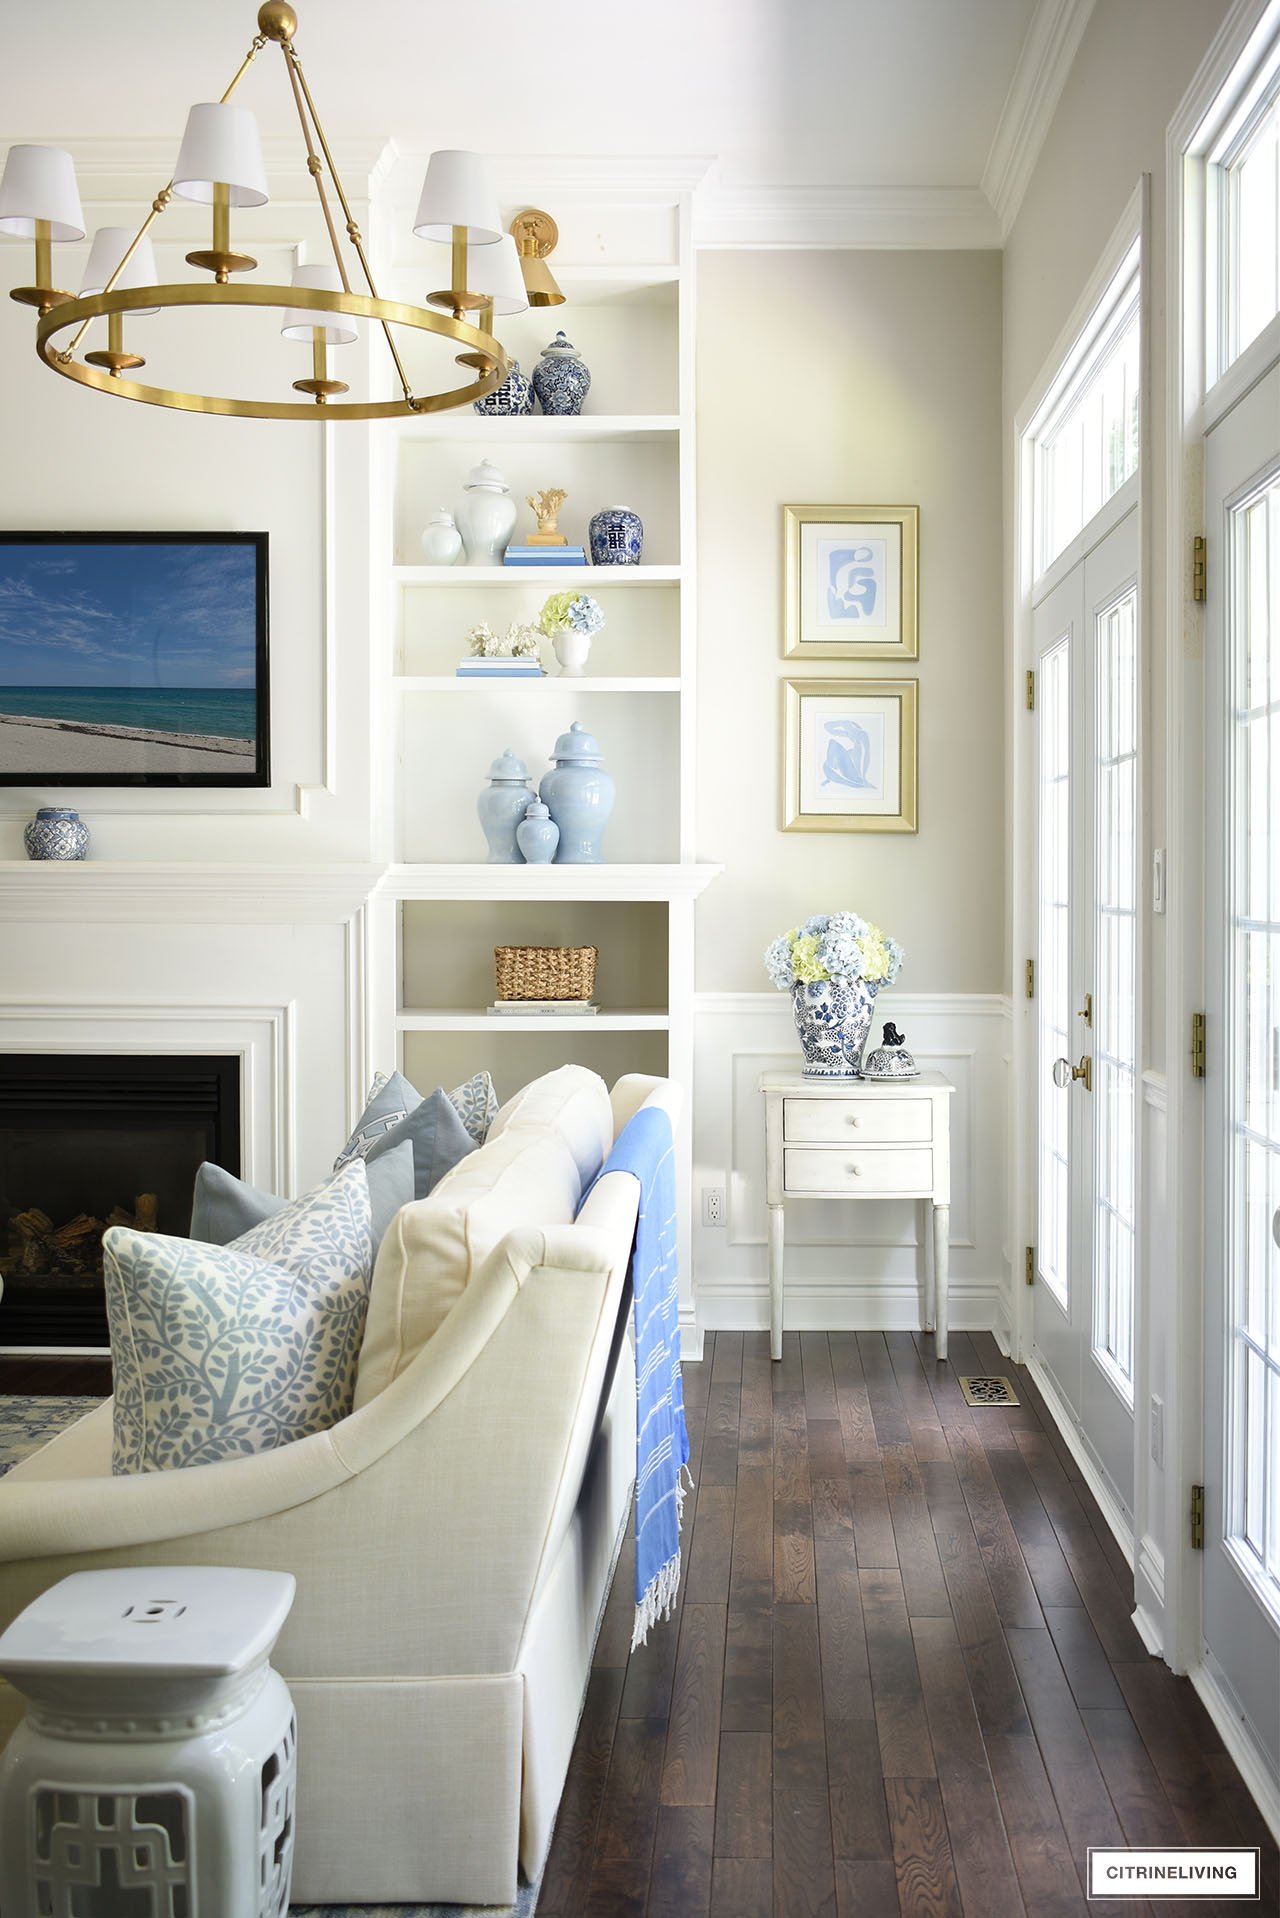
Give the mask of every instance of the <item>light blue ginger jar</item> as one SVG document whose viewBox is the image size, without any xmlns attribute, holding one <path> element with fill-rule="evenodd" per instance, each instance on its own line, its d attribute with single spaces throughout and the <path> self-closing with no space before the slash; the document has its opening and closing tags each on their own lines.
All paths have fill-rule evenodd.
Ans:
<svg viewBox="0 0 1280 1918">
<path fill-rule="evenodd" d="M 488 417 L 514 417 L 530 415 L 534 412 L 534 394 L 530 380 L 523 374 L 518 360 L 513 358 L 510 363 L 511 369 L 506 379 L 491 393 L 472 403 L 475 414 Z"/>
<path fill-rule="evenodd" d="M 544 349 L 532 373 L 532 386 L 545 415 L 579 415 L 591 383 L 591 373 L 561 330 Z"/>
<path fill-rule="evenodd" d="M 489 782 L 478 797 L 477 812 L 488 843 L 487 864 L 525 863 L 517 841 L 517 830 L 534 798 L 526 765 L 508 747 L 492 764 L 489 771 Z"/>
<path fill-rule="evenodd" d="M 74 809 L 49 807 L 38 809 L 35 818 L 24 826 L 24 844 L 28 859 L 35 861 L 83 861 L 86 857 L 89 844 L 89 830 Z"/>
<path fill-rule="evenodd" d="M 602 863 L 601 839 L 614 805 L 616 789 L 613 777 L 602 769 L 600 749 L 597 740 L 576 721 L 557 740 L 553 750 L 554 768 L 542 777 L 540 795 L 560 833 L 555 863 Z"/>
<path fill-rule="evenodd" d="M 640 565 L 644 533 L 642 520 L 638 514 L 623 505 L 602 508 L 591 519 L 589 525 L 589 542 L 591 562 L 596 565 Z"/>
<path fill-rule="evenodd" d="M 516 830 L 516 838 L 519 849 L 527 863 L 534 864 L 550 863 L 554 860 L 560 836 L 559 828 L 551 818 L 546 804 L 536 800 L 529 804 Z"/>
</svg>

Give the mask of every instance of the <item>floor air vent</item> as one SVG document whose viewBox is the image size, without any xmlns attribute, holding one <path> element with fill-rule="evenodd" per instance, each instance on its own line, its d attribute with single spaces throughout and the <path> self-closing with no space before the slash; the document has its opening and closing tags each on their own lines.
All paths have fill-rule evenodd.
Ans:
<svg viewBox="0 0 1280 1918">
<path fill-rule="evenodd" d="M 972 1406 L 1014 1406 L 1020 1403 L 1007 1377 L 995 1375 L 973 1375 L 959 1377 L 959 1384 L 966 1403 Z"/>
</svg>

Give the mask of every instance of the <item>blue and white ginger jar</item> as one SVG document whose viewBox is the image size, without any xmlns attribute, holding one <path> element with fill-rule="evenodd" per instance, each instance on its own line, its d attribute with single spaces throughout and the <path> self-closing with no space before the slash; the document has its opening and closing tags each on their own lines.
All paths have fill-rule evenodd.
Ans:
<svg viewBox="0 0 1280 1918">
<path fill-rule="evenodd" d="M 591 562 L 596 565 L 640 565 L 644 534 L 643 524 L 639 515 L 625 506 L 612 506 L 601 509 L 591 519 L 589 525 L 589 542 Z"/>
<path fill-rule="evenodd" d="M 560 831 L 555 863 L 602 863 L 601 836 L 613 809 L 616 792 L 614 779 L 602 769 L 600 748 L 596 739 L 576 720 L 567 732 L 559 736 L 553 750 L 554 767 L 541 779 L 539 795 Z"/>
<path fill-rule="evenodd" d="M 24 826 L 24 844 L 28 859 L 35 861 L 80 861 L 86 858 L 89 842 L 89 830 L 74 809 L 48 807 L 38 809 L 35 818 Z"/>
<path fill-rule="evenodd" d="M 591 383 L 591 373 L 562 330 L 544 349 L 532 373 L 532 387 L 545 415 L 579 415 Z"/>
<path fill-rule="evenodd" d="M 792 988 L 793 1011 L 804 1058 L 803 1076 L 846 1078 L 861 1076 L 860 1062 L 871 1024 L 877 987 L 861 980 L 848 983 L 827 980 L 808 983 L 797 982 Z"/>
<path fill-rule="evenodd" d="M 513 358 L 508 376 L 493 392 L 472 403 L 475 414 L 490 417 L 516 417 L 530 415 L 534 412 L 534 392 L 530 381 L 521 370 L 519 361 Z"/>
</svg>

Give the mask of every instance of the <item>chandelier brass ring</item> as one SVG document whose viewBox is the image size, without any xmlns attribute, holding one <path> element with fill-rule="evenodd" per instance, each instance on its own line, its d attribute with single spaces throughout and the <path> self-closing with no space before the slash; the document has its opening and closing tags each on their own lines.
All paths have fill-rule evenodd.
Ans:
<svg viewBox="0 0 1280 1918">
<path fill-rule="evenodd" d="M 177 283 L 100 293 L 59 302 L 38 322 L 36 352 L 54 371 L 81 384 L 119 397 L 203 415 L 282 420 L 381 420 L 448 410 L 493 392 L 508 375 L 511 365 L 503 348 L 489 332 L 446 314 L 356 293 L 298 286 Z M 251 401 L 177 391 L 127 380 L 62 354 L 55 343 L 57 335 L 90 319 L 158 308 L 235 306 L 315 310 L 322 325 L 324 314 L 338 312 L 388 325 L 432 333 L 492 363 L 487 371 L 450 391 L 374 402 Z"/>
</svg>

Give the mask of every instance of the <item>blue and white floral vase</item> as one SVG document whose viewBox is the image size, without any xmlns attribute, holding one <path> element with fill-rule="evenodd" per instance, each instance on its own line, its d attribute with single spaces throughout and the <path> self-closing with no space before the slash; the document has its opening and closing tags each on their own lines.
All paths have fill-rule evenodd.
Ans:
<svg viewBox="0 0 1280 1918">
<path fill-rule="evenodd" d="M 533 389 L 544 415 L 578 415 L 591 385 L 591 373 L 564 333 L 560 331 L 543 350 L 531 376 Z"/>
<path fill-rule="evenodd" d="M 541 779 L 539 795 L 560 831 L 555 863 L 602 863 L 602 835 L 613 808 L 616 792 L 614 779 L 603 770 L 599 743 L 577 720 L 557 740 L 553 750 L 554 768 Z"/>
<path fill-rule="evenodd" d="M 591 519 L 589 525 L 589 542 L 591 562 L 596 565 L 640 565 L 644 534 L 643 524 L 639 515 L 624 505 L 602 508 Z"/>
<path fill-rule="evenodd" d="M 862 979 L 846 983 L 830 980 L 795 983 L 792 988 L 793 1012 L 804 1058 L 803 1076 L 819 1077 L 861 1077 L 861 1057 L 870 1031 L 877 988 Z"/>
<path fill-rule="evenodd" d="M 518 417 L 530 415 L 534 412 L 534 393 L 530 380 L 523 374 L 518 360 L 513 358 L 510 363 L 510 371 L 505 381 L 489 394 L 473 402 L 473 411 L 479 415 L 489 417 Z"/>
<path fill-rule="evenodd" d="M 535 796 L 530 786 L 527 766 L 508 748 L 491 764 L 488 783 L 477 799 L 477 813 L 488 844 L 487 864 L 526 863 L 517 840 L 517 830 Z"/>
<path fill-rule="evenodd" d="M 89 844 L 89 830 L 74 809 L 49 807 L 38 809 L 35 818 L 24 826 L 24 844 L 28 859 L 34 861 L 81 861 L 86 858 Z"/>
</svg>

